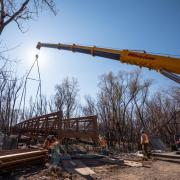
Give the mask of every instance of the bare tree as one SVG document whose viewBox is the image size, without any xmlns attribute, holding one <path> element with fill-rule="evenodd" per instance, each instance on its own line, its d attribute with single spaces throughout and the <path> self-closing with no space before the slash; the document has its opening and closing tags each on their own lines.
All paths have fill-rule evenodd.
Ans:
<svg viewBox="0 0 180 180">
<path fill-rule="evenodd" d="M 99 85 L 100 89 L 98 96 L 97 103 L 97 108 L 100 121 L 100 132 L 104 133 L 108 140 L 110 145 L 114 145 L 118 143 L 120 148 L 122 144 L 123 149 L 127 149 L 127 146 L 131 147 L 129 146 L 136 140 L 137 144 L 138 134 L 136 130 L 137 127 L 139 128 L 144 125 L 141 124 L 145 122 L 144 117 L 141 117 L 139 124 L 141 126 L 137 126 L 138 122 L 138 118 L 136 118 L 140 116 L 135 116 L 138 108 L 141 116 L 142 114 L 142 110 L 148 95 L 148 90 L 152 82 L 148 81 L 142 82 L 140 79 L 140 72 L 138 71 L 129 73 L 123 72 L 119 72 L 117 76 L 112 73 L 106 74 L 101 77 Z"/>
<path fill-rule="evenodd" d="M 179 130 L 178 127 L 180 119 L 179 120 L 180 114 L 178 99 L 172 97 L 176 97 L 177 90 L 176 92 L 174 88 L 168 91 L 156 93 L 147 103 L 147 105 L 145 109 L 146 116 L 148 128 L 150 131 L 152 135 L 157 135 L 161 137 L 165 142 L 169 144 L 173 142 L 173 138 L 174 134 L 178 133 Z"/>
<path fill-rule="evenodd" d="M 17 78 L 13 79 L 7 79 L 8 76 L 7 75 L 3 75 L 1 78 L 0 83 L 0 115 L 1 119 L 0 120 L 0 124 L 1 128 L 5 131 L 7 131 L 11 130 L 12 125 L 16 123 L 17 111 L 17 105 L 18 101 L 17 101 L 20 90 L 22 86 L 22 81 L 18 81 Z"/>
<path fill-rule="evenodd" d="M 17 104 L 19 95 L 22 85 L 22 81 L 17 79 L 10 70 L 9 62 L 12 63 L 12 60 L 11 60 L 5 56 L 10 49 L 3 47 L 1 42 L 0 51 L 0 58 L 1 62 L 0 71 L 0 128 L 10 130 L 12 125 L 17 122 L 20 112 L 17 108 Z M 18 28 L 23 32 L 23 27 L 24 23 L 31 19 L 38 18 L 39 13 L 47 8 L 55 14 L 56 14 L 55 0 L 0 0 L 0 35 L 11 23 L 16 23 Z M 29 117 L 33 115 L 33 113 L 37 115 L 41 112 L 40 109 L 41 107 L 38 101 L 35 106 L 33 102 L 33 108 L 25 111 L 30 112 L 26 114 Z M 42 100 L 43 106 L 43 112 L 46 113 L 47 105 L 47 101 L 44 97 Z"/>
<path fill-rule="evenodd" d="M 48 102 L 46 96 L 41 96 L 41 99 L 37 98 L 39 99 L 33 100 L 33 99 L 31 96 L 29 100 L 29 105 L 25 110 L 24 117 L 25 115 L 24 119 L 22 114 L 22 119 L 20 120 L 29 119 L 33 117 L 43 115 L 48 113 Z"/>
<path fill-rule="evenodd" d="M 97 114 L 96 103 L 94 99 L 89 95 L 87 95 L 85 96 L 85 100 L 86 104 L 82 107 L 83 114 L 87 116 L 89 115 L 93 115 Z"/>
<path fill-rule="evenodd" d="M 54 97 L 53 97 L 55 105 L 56 110 L 59 110 L 63 112 L 65 118 L 69 118 L 75 115 L 78 105 L 78 94 L 79 90 L 78 87 L 78 83 L 76 79 L 74 78 L 71 79 L 73 80 L 70 80 L 67 78 L 63 80 L 63 82 L 55 87 L 56 93 Z"/>
<path fill-rule="evenodd" d="M 15 22 L 20 30 L 22 31 L 23 23 L 24 22 L 38 16 L 38 14 L 43 8 L 47 7 L 55 14 L 56 14 L 55 5 L 55 1 L 53 0 L 1 0 L 0 3 L 0 34 L 3 32 L 4 28 L 10 24 L 10 23 Z"/>
<path fill-rule="evenodd" d="M 116 76 L 112 73 L 106 74 L 108 75 L 103 75 L 101 78 L 100 85 L 99 83 L 100 91 L 98 97 L 98 104 L 97 102 L 99 116 L 102 121 L 102 123 L 100 126 L 105 133 L 110 145 L 116 144 L 114 143 L 117 142 L 120 144 L 120 142 L 123 138 L 124 134 L 125 122 L 126 111 L 130 100 L 127 101 L 128 98 L 127 94 L 128 84 L 129 74 L 128 74 L 124 72 L 119 72 L 118 76 Z"/>
</svg>

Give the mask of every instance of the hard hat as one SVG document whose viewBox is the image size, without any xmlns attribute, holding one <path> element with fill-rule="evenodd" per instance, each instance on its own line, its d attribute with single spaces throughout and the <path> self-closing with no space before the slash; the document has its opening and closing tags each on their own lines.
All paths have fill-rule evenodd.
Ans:
<svg viewBox="0 0 180 180">
<path fill-rule="evenodd" d="M 47 139 L 52 140 L 54 137 L 54 135 L 48 135 Z"/>
</svg>

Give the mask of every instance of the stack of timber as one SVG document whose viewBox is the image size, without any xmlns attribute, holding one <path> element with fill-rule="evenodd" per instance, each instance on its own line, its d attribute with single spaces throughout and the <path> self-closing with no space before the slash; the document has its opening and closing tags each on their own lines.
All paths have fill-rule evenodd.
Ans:
<svg viewBox="0 0 180 180">
<path fill-rule="evenodd" d="M 26 150 L 18 149 L 17 150 L 5 151 L 0 151 L 0 165 L 1 173 L 4 170 L 10 170 L 19 167 L 23 167 L 32 164 L 42 163 L 46 162 L 47 158 L 47 150 L 34 150 L 30 149 Z"/>
</svg>

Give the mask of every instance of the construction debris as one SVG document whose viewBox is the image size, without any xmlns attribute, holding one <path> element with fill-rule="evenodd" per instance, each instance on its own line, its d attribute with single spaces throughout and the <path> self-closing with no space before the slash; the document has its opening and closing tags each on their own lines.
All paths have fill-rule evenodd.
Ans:
<svg viewBox="0 0 180 180">
<path fill-rule="evenodd" d="M 122 159 L 116 159 L 107 157 L 99 160 L 102 162 L 113 164 L 117 164 L 121 165 L 124 164 L 124 160 Z"/>
<path fill-rule="evenodd" d="M 137 162 L 128 160 L 124 160 L 124 164 L 128 166 L 135 167 L 142 167 L 144 165 L 140 162 Z"/>
<path fill-rule="evenodd" d="M 75 180 L 96 179 L 118 179 L 124 171 L 132 171 L 128 168 L 135 168 L 141 170 L 144 168 L 148 169 L 152 169 L 154 163 L 153 160 L 144 161 L 144 157 L 141 151 L 134 153 L 120 153 L 116 151 L 107 148 L 96 147 L 90 143 L 84 143 L 82 140 L 76 141 L 72 139 L 65 139 L 62 141 L 57 141 L 58 143 L 54 146 L 54 150 L 51 145 L 51 151 L 45 150 L 40 142 L 41 134 L 36 134 L 39 142 L 33 145 L 22 142 L 25 140 L 30 141 L 35 134 L 31 133 L 29 137 L 24 136 L 18 146 L 19 149 L 14 150 L 0 151 L 0 180 L 5 178 L 3 172 L 8 172 L 10 176 L 17 177 L 21 180 L 34 180 L 45 179 L 49 180 L 54 179 L 71 179 Z M 167 158 L 171 162 L 175 161 L 179 163 L 180 159 L 180 156 L 174 153 L 173 155 L 163 153 L 163 150 L 157 150 L 152 153 L 154 158 L 162 160 Z M 37 168 L 30 168 L 26 166 L 29 165 L 37 166 Z M 44 133 L 48 132 L 44 129 L 42 129 Z M 104 149 L 108 152 L 109 153 L 104 153 Z M 137 174 L 135 174 L 135 179 L 137 178 Z M 54 128 L 54 132 L 58 131 Z M 80 120 L 85 120 L 80 118 Z M 93 123 L 94 120 L 91 119 Z M 20 131 L 22 130 L 20 126 Z M 53 115 L 57 115 L 56 113 Z M 52 116 L 52 114 L 48 115 Z M 52 153 L 56 151 L 56 153 Z"/>
</svg>

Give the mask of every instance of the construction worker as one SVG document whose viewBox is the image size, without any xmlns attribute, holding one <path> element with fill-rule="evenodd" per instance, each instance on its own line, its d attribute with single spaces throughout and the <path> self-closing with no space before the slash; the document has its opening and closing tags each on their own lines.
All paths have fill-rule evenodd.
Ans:
<svg viewBox="0 0 180 180">
<path fill-rule="evenodd" d="M 107 142 L 105 138 L 104 137 L 100 137 L 99 139 L 99 143 L 102 148 L 106 148 L 107 146 Z"/>
<path fill-rule="evenodd" d="M 48 135 L 48 136 L 45 141 L 43 145 L 44 148 L 48 149 L 48 159 L 50 164 L 52 164 L 57 165 L 59 162 L 60 158 L 59 154 L 60 156 L 59 147 L 59 142 L 54 135 Z"/>
<path fill-rule="evenodd" d="M 50 148 L 51 150 L 51 147 L 57 140 L 54 135 L 48 135 L 48 136 L 45 140 L 44 144 L 43 145 L 44 148 L 49 150 Z"/>
<path fill-rule="evenodd" d="M 107 148 L 107 142 L 105 138 L 104 137 L 100 137 L 99 140 L 99 146 L 100 144 L 102 154 L 107 155 L 108 155 Z"/>
<path fill-rule="evenodd" d="M 180 137 L 178 140 L 177 138 L 176 144 L 177 150 L 180 149 Z"/>
<path fill-rule="evenodd" d="M 141 130 L 141 143 L 144 156 L 148 158 L 149 160 L 150 156 L 150 153 L 148 152 L 149 144 L 149 138 L 147 134 L 146 134 L 144 130 Z"/>
</svg>

